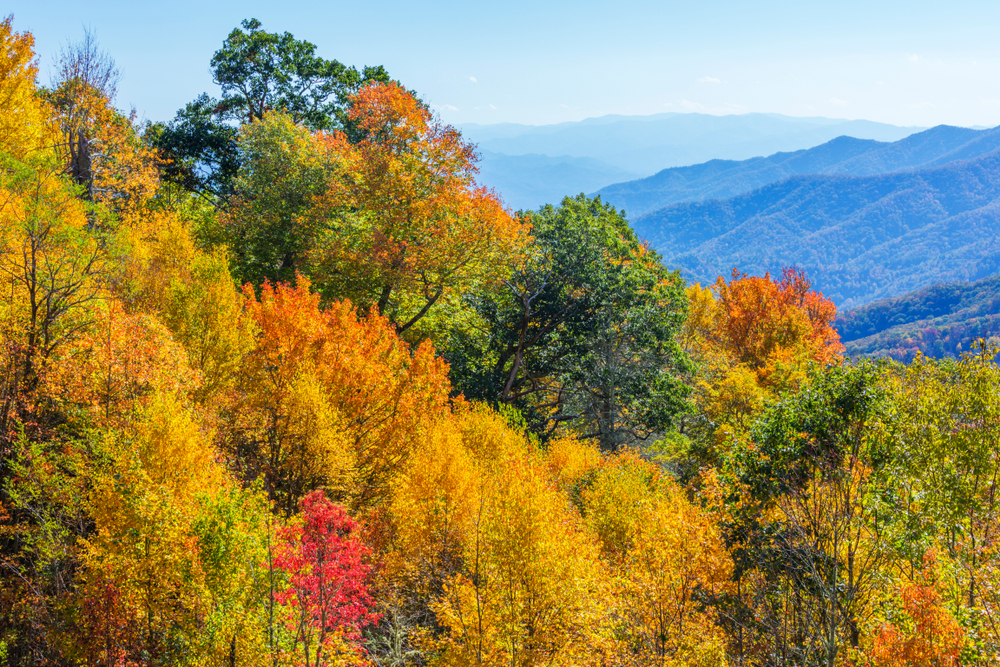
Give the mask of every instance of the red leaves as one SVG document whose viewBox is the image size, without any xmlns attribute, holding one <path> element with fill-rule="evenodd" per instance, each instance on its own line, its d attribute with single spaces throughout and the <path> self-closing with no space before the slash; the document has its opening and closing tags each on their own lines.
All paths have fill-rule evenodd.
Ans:
<svg viewBox="0 0 1000 667">
<path fill-rule="evenodd" d="M 320 489 L 309 494 L 301 501 L 302 523 L 290 525 L 280 530 L 280 540 L 273 561 L 274 567 L 287 573 L 290 587 L 276 594 L 277 602 L 289 606 L 288 627 L 305 652 L 305 664 L 323 665 L 324 654 L 344 649 L 344 642 L 358 642 L 362 628 L 378 621 L 378 615 L 370 611 L 375 604 L 368 590 L 367 581 L 373 567 L 367 563 L 371 551 L 355 538 L 360 526 L 341 507 L 330 502 Z M 310 655 L 310 646 L 314 647 L 315 655 Z"/>
</svg>

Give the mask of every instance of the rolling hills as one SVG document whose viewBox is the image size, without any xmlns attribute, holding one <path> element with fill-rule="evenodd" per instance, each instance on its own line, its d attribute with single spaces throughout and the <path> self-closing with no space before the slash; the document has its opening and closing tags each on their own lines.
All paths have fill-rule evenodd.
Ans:
<svg viewBox="0 0 1000 667">
<path fill-rule="evenodd" d="M 806 270 L 815 285 L 840 307 L 852 307 L 943 281 L 974 280 L 1000 272 L 1000 238 L 995 234 L 1000 216 L 1000 149 L 971 160 L 961 160 L 940 167 L 870 176 L 818 175 L 795 176 L 729 199 L 677 204 L 633 219 L 635 231 L 663 254 L 666 264 L 682 269 L 689 279 L 708 282 L 736 267 L 748 273 L 761 274 L 794 265 Z"/>
<path fill-rule="evenodd" d="M 917 352 L 932 357 L 956 356 L 972 349 L 972 342 L 979 338 L 994 339 L 1000 335 L 1000 276 L 992 276 L 971 283 L 965 282 L 940 283 L 896 297 L 877 301 L 858 308 L 846 310 L 838 315 L 836 326 L 849 356 L 887 356 L 902 361 L 911 361 Z"/>
<path fill-rule="evenodd" d="M 959 160 L 975 158 L 1000 147 L 1000 128 L 982 131 L 942 125 L 911 135 L 892 143 L 841 136 L 816 147 L 740 161 L 714 160 L 697 165 L 667 169 L 647 178 L 607 186 L 595 192 L 606 201 L 637 216 L 680 202 L 733 197 L 791 176 L 813 174 L 871 175 L 936 166 Z"/>
<path fill-rule="evenodd" d="M 503 195 L 504 204 L 515 210 L 536 208 L 542 203 L 559 201 L 570 192 L 589 192 L 608 183 L 637 177 L 636 173 L 626 171 L 595 159 L 586 157 L 531 155 L 507 155 L 481 150 L 479 181 L 488 184 Z"/>
</svg>

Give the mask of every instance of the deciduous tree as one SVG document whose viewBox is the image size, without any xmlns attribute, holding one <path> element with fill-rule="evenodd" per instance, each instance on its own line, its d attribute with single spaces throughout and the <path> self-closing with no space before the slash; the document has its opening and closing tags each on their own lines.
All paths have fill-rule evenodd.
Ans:
<svg viewBox="0 0 1000 667">
<path fill-rule="evenodd" d="M 343 131 L 323 138 L 337 164 L 338 174 L 311 214 L 329 231 L 321 237 L 308 258 L 317 287 L 329 297 L 348 297 L 364 308 L 375 306 L 402 334 L 418 323 L 432 308 L 472 288 L 498 283 L 519 259 L 529 231 L 525 222 L 507 213 L 496 195 L 474 184 L 476 153 L 455 128 L 440 124 L 415 97 L 394 83 L 369 85 L 353 96 L 349 117 L 361 133 L 361 140 L 353 144 Z"/>
<path fill-rule="evenodd" d="M 293 664 L 314 667 L 357 664 L 364 652 L 359 643 L 362 629 L 378 619 L 371 611 L 374 602 L 369 593 L 367 581 L 372 569 L 369 550 L 358 539 L 359 527 L 343 508 L 330 502 L 320 489 L 305 496 L 301 502 L 301 524 L 294 523 L 281 530 L 273 562 L 274 567 L 287 574 L 289 585 L 276 594 L 277 602 L 285 606 L 286 621 L 293 640 Z"/>
<path fill-rule="evenodd" d="M 559 208 L 548 206 L 530 215 L 533 236 L 528 262 L 507 275 L 500 290 L 481 289 L 469 297 L 482 321 L 482 329 L 454 337 L 446 352 L 456 373 L 456 382 L 469 396 L 516 407 L 526 414 L 534 431 L 547 435 L 566 429 L 580 431 L 609 451 L 646 439 L 669 428 L 677 415 L 685 410 L 687 391 L 679 376 L 688 369 L 688 360 L 675 341 L 687 309 L 680 275 L 664 268 L 657 254 L 639 241 L 621 213 L 598 200 L 582 196 L 565 199 Z"/>
</svg>

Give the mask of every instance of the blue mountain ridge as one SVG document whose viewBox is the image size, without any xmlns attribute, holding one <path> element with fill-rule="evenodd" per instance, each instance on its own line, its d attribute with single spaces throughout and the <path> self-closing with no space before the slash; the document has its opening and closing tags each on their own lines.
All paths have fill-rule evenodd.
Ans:
<svg viewBox="0 0 1000 667">
<path fill-rule="evenodd" d="M 892 143 L 841 136 L 813 148 L 738 161 L 716 160 L 691 166 L 666 169 L 648 178 L 606 186 L 596 192 L 604 200 L 636 217 L 675 203 L 732 197 L 795 175 L 819 174 L 873 175 L 936 166 L 958 160 L 974 158 L 1000 147 L 1000 128 L 982 131 L 942 125 L 914 134 Z"/>
<path fill-rule="evenodd" d="M 638 234 L 660 252 L 668 266 L 680 268 L 688 279 L 711 283 L 718 275 L 729 275 L 734 267 L 751 274 L 779 271 L 787 265 L 805 269 L 813 284 L 840 307 L 855 306 L 941 281 L 974 280 L 1000 272 L 1000 151 L 995 149 L 974 158 L 947 162 L 943 166 L 868 176 L 829 174 L 793 176 L 734 197 L 673 205 L 635 218 L 632 223 Z M 924 163 L 935 164 L 990 149 L 1000 129 L 985 131 L 957 148 L 910 150 L 911 160 L 928 158 Z M 861 168 L 878 169 L 907 163 L 900 150 L 860 161 Z"/>
<path fill-rule="evenodd" d="M 653 174 L 665 168 L 700 163 L 714 159 L 741 160 L 782 151 L 794 151 L 816 146 L 842 135 L 871 140 L 895 141 L 923 128 L 905 128 L 866 121 L 851 121 L 842 119 L 789 117 L 776 114 L 751 114 L 720 116 L 691 113 L 668 113 L 649 116 L 604 116 L 581 121 L 540 126 L 511 124 L 485 125 L 466 124 L 460 127 L 465 137 L 478 145 L 481 156 L 479 183 L 495 189 L 511 208 L 536 208 L 546 203 L 558 203 L 565 196 L 594 191 L 610 184 Z"/>
</svg>

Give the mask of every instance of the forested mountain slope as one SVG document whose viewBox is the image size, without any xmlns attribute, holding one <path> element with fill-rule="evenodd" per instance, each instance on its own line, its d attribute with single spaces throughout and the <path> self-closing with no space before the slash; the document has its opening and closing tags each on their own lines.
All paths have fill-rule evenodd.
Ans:
<svg viewBox="0 0 1000 667">
<path fill-rule="evenodd" d="M 679 202 L 732 197 L 795 175 L 819 174 L 874 175 L 903 170 L 939 166 L 953 161 L 973 159 L 1000 147 L 1000 128 L 977 130 L 942 125 L 909 136 L 891 143 L 841 136 L 816 147 L 740 161 L 716 160 L 691 166 L 667 169 L 647 178 L 608 186 L 596 192 L 606 201 L 636 216 Z"/>
<path fill-rule="evenodd" d="M 939 283 L 901 296 L 882 300 L 840 313 L 836 321 L 836 327 L 850 356 L 888 356 L 905 361 L 911 360 L 918 352 L 933 357 L 956 356 L 971 349 L 973 341 L 979 338 L 992 338 L 1000 334 L 1000 276 L 993 276 L 973 282 Z"/>
<path fill-rule="evenodd" d="M 687 278 L 708 283 L 736 268 L 755 275 L 793 265 L 806 269 L 816 287 L 841 307 L 856 306 L 945 280 L 973 280 L 1000 272 L 1000 242 L 995 233 L 1000 207 L 1000 150 L 974 160 L 957 162 L 932 169 L 861 177 L 826 175 L 796 176 L 730 199 L 675 205 L 634 219 L 633 227 L 663 254 L 668 265 L 683 269 Z"/>
</svg>

